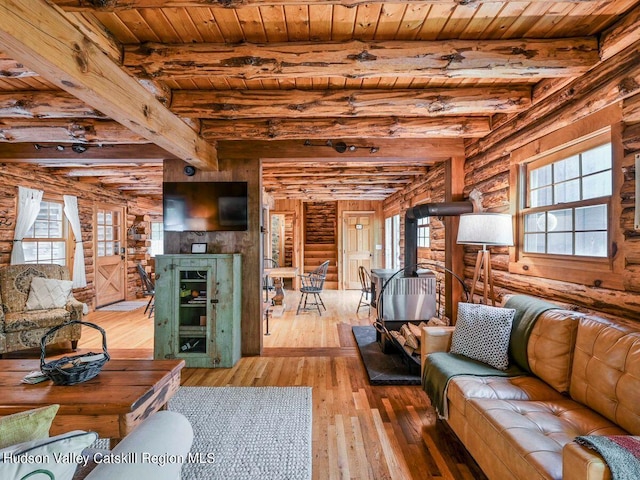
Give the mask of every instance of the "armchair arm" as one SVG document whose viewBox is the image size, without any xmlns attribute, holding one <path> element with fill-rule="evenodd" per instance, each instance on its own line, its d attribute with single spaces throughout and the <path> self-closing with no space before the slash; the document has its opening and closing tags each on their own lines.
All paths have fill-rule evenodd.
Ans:
<svg viewBox="0 0 640 480">
<path fill-rule="evenodd" d="M 65 307 L 66 310 L 70 312 L 71 316 L 70 315 L 70 320 L 82 320 L 83 316 L 83 310 L 84 304 L 73 297 L 71 295 L 67 300 Z"/>
<path fill-rule="evenodd" d="M 421 365 L 424 366 L 424 362 L 427 355 L 436 352 L 447 352 L 450 348 L 452 335 L 455 327 L 451 326 L 436 327 L 428 326 L 422 328 L 420 345 L 421 349 L 420 355 L 421 361 Z"/>
</svg>

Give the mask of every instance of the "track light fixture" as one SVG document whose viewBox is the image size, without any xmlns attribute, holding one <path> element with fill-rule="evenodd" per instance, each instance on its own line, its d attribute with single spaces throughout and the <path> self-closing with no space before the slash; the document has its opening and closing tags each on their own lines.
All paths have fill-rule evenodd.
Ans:
<svg viewBox="0 0 640 480">
<path fill-rule="evenodd" d="M 91 148 L 102 148 L 114 145 L 103 145 L 102 143 L 96 144 L 88 144 L 74 143 L 69 148 L 75 153 L 80 154 L 84 153 Z M 65 150 L 67 146 L 61 144 L 55 145 L 44 145 L 36 143 L 34 146 L 35 150 L 54 149 L 61 152 Z"/>
<path fill-rule="evenodd" d="M 331 140 L 327 140 L 324 144 L 314 144 L 309 140 L 305 140 L 304 145 L 305 147 L 312 146 L 324 146 L 332 148 L 338 153 L 353 152 L 357 151 L 359 149 L 368 149 L 370 154 L 376 153 L 381 149 L 376 146 L 366 146 L 362 145 L 348 144 L 343 141 L 339 141 L 335 142 Z"/>
</svg>

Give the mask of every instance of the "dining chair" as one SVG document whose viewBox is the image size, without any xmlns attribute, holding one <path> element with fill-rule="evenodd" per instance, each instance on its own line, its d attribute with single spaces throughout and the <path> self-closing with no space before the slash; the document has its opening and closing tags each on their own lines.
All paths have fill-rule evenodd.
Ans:
<svg viewBox="0 0 640 480">
<path fill-rule="evenodd" d="M 137 268 L 139 275 L 141 279 L 143 290 L 143 294 L 145 297 L 150 296 L 149 300 L 145 308 L 144 313 L 148 313 L 148 317 L 151 318 L 154 310 L 155 286 L 153 281 L 148 274 L 142 265 L 138 263 Z"/>
<path fill-rule="evenodd" d="M 361 294 L 359 302 L 357 309 L 357 314 L 362 306 L 367 306 L 369 309 L 369 314 L 371 307 L 370 299 L 371 291 L 371 280 L 369 272 L 364 266 L 359 266 L 358 270 L 358 274 L 361 286 Z"/>
<path fill-rule="evenodd" d="M 301 287 L 300 289 L 301 295 L 296 314 L 299 314 L 301 309 L 307 310 L 307 305 L 316 307 L 320 316 L 321 312 L 320 306 L 326 310 L 326 308 L 322 300 L 321 295 L 323 288 L 329 264 L 329 259 L 311 272 L 307 274 L 299 275 L 301 279 Z M 312 294 L 315 300 L 312 302 L 308 302 L 308 295 Z"/>
</svg>

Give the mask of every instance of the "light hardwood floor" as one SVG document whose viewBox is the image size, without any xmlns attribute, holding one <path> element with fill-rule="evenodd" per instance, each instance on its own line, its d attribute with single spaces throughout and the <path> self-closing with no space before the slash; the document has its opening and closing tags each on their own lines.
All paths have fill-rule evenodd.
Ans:
<svg viewBox="0 0 640 480">
<path fill-rule="evenodd" d="M 270 336 L 264 336 L 264 356 L 243 358 L 232 369 L 184 369 L 181 384 L 191 386 L 271 386 L 304 385 L 313 387 L 313 479 L 394 479 L 398 480 L 423 479 L 485 479 L 482 473 L 446 426 L 437 421 L 427 396 L 419 386 L 370 386 L 351 331 L 351 326 L 371 324 L 366 308 L 355 314 L 360 291 L 325 291 L 323 298 L 328 310 L 321 316 L 311 313 L 294 314 L 298 298 L 297 293 L 288 291 L 286 301 L 289 306 L 282 317 L 270 319 Z M 141 308 L 131 312 L 93 312 L 85 319 L 103 327 L 107 333 L 108 349 L 114 358 L 152 358 L 153 340 L 153 320 L 146 317 Z M 101 348 L 101 336 L 97 331 L 84 328 L 79 348 L 94 351 Z"/>
</svg>

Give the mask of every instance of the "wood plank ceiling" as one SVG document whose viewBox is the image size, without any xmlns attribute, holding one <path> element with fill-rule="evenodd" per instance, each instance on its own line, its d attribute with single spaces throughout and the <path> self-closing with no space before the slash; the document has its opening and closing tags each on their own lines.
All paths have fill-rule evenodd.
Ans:
<svg viewBox="0 0 640 480">
<path fill-rule="evenodd" d="M 276 198 L 331 199 L 382 199 L 425 172 L 432 163 L 463 152 L 465 143 L 484 137 L 496 126 L 526 109 L 620 50 L 619 31 L 612 27 L 626 15 L 638 17 L 639 0 L 495 1 L 473 0 L 365 1 L 345 0 L 115 0 L 1 0 L 0 5 L 0 161 L 35 162 L 49 168 L 51 173 L 155 198 L 161 196 L 162 158 L 178 157 L 201 168 L 217 168 L 217 156 L 256 147 L 264 151 L 264 188 Z"/>
</svg>

